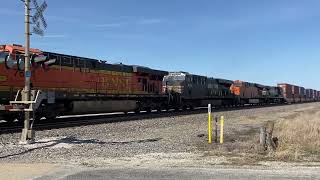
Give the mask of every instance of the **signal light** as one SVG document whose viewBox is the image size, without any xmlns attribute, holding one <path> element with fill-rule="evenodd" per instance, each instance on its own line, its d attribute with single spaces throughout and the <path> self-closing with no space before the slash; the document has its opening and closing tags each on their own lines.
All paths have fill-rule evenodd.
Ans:
<svg viewBox="0 0 320 180">
<path fill-rule="evenodd" d="M 5 62 L 5 64 L 7 69 L 11 69 L 17 65 L 17 61 L 15 61 L 12 59 L 10 54 L 6 57 Z"/>
<path fill-rule="evenodd" d="M 1 52 L 0 55 L 0 64 L 6 63 L 5 62 L 7 58 L 8 54 L 6 53 Z"/>
<path fill-rule="evenodd" d="M 23 71 L 25 67 L 25 62 L 24 58 L 19 58 L 17 62 L 18 70 Z"/>
<path fill-rule="evenodd" d="M 23 55 L 20 56 L 19 55 L 17 60 L 13 60 L 12 55 L 4 52 L 0 52 L 0 64 L 5 64 L 5 67 L 8 69 L 18 69 L 19 71 L 23 71 L 25 67 L 25 60 Z M 48 59 L 48 57 L 43 55 L 37 55 L 35 54 L 31 56 L 31 61 L 30 59 L 31 65 L 35 68 L 41 66 L 45 69 L 56 62 L 56 59 Z"/>
</svg>

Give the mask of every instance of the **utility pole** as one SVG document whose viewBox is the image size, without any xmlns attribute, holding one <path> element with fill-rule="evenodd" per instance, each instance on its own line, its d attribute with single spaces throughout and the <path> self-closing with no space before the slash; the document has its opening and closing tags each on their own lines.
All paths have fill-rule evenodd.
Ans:
<svg viewBox="0 0 320 180">
<path fill-rule="evenodd" d="M 25 64 L 25 86 L 23 90 L 22 96 L 22 100 L 26 102 L 30 101 L 30 97 L 31 91 L 30 86 L 31 80 L 30 61 L 30 51 L 29 53 L 30 47 L 30 0 L 24 0 L 25 8 Z M 28 111 L 24 111 L 24 128 L 22 131 L 21 139 L 20 143 L 26 144 L 33 140 L 33 133 L 31 129 L 30 131 L 30 112 Z"/>
<path fill-rule="evenodd" d="M 21 113 L 24 113 L 24 129 L 23 127 L 20 143 L 23 144 L 27 144 L 33 141 L 34 141 L 34 132 L 31 127 L 30 124 L 30 112 L 33 111 L 33 115 L 34 115 L 34 111 L 32 107 L 32 103 L 33 99 L 31 99 L 31 77 L 32 75 L 30 67 L 31 62 L 30 61 L 30 34 L 31 36 L 30 27 L 30 0 L 22 0 L 20 1 L 24 2 L 25 9 L 25 61 L 24 66 L 25 66 L 24 70 L 25 84 L 24 88 L 21 94 L 22 96 L 22 100 L 25 105 L 29 107 L 25 107 L 23 112 Z M 44 17 L 43 18 L 43 13 L 47 7 L 47 3 L 45 1 L 39 6 L 36 0 L 32 0 L 34 6 L 36 11 L 34 15 L 32 17 L 32 21 L 34 25 L 33 28 L 33 33 L 43 36 L 44 32 L 41 28 L 41 23 L 45 30 L 47 28 L 47 24 Z"/>
</svg>

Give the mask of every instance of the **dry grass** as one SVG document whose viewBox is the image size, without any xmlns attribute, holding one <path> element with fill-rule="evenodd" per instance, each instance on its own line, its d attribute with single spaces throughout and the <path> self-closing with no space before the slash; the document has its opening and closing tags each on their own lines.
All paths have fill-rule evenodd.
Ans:
<svg viewBox="0 0 320 180">
<path fill-rule="evenodd" d="M 234 164 L 251 164 L 258 163 L 261 161 L 289 161 L 320 162 L 320 104 L 307 104 L 299 106 L 297 109 L 291 109 L 270 114 L 254 115 L 249 114 L 236 119 L 232 122 L 234 127 L 230 128 L 231 124 L 225 124 L 229 129 L 226 130 L 225 141 L 224 145 L 216 144 L 208 145 L 206 141 L 201 141 L 196 145 L 199 151 L 205 151 L 205 156 L 224 156 Z M 260 127 L 268 121 L 274 121 L 275 124 L 273 136 L 279 139 L 278 143 L 279 145 L 275 152 L 269 151 L 265 151 L 263 147 L 259 144 L 260 132 Z M 203 137 L 203 139 L 207 139 L 207 137 Z"/>
<path fill-rule="evenodd" d="M 289 118 L 287 118 L 276 123 L 274 136 L 278 136 L 280 144 L 275 154 L 276 158 L 282 160 L 293 160 L 297 161 L 301 160 L 320 161 L 320 112 L 318 111 L 304 111 L 306 112 L 294 114 L 296 115 Z"/>
</svg>

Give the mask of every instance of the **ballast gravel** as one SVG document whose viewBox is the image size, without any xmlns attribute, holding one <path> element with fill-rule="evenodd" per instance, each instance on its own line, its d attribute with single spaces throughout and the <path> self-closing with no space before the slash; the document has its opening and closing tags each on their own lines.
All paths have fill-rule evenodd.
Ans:
<svg viewBox="0 0 320 180">
<path fill-rule="evenodd" d="M 152 156 L 152 158 L 165 157 L 167 153 L 170 160 L 169 154 L 187 154 L 200 158 L 203 154 L 203 147 L 207 147 L 207 113 L 202 114 L 196 114 L 176 116 L 171 116 L 169 113 L 167 117 L 136 120 L 102 124 L 37 131 L 36 134 L 36 140 L 35 144 L 23 145 L 18 144 L 20 133 L 4 134 L 0 134 L 0 162 L 29 162 L 64 163 L 84 164 L 90 162 L 100 161 L 104 159 L 121 159 L 134 158 L 138 159 L 143 156 Z M 269 120 L 279 120 L 289 115 L 294 111 L 306 109 L 316 106 L 320 107 L 320 103 L 303 104 L 258 108 L 241 110 L 213 112 L 214 116 L 225 116 L 225 133 L 226 141 L 237 141 L 237 135 L 252 129 L 259 129 L 260 124 Z M 183 159 L 184 156 L 178 157 Z M 215 144 L 212 146 L 219 146 Z"/>
</svg>

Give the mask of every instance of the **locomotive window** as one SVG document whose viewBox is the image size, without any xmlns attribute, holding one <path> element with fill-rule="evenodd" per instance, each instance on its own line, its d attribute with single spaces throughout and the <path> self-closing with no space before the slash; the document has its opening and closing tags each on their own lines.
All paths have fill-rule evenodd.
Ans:
<svg viewBox="0 0 320 180">
<path fill-rule="evenodd" d="M 62 65 L 71 66 L 72 66 L 72 59 L 69 57 L 62 57 Z"/>
<path fill-rule="evenodd" d="M 85 59 L 84 62 L 84 67 L 87 68 L 88 68 L 89 72 L 92 67 L 91 65 L 90 60 Z"/>
<path fill-rule="evenodd" d="M 79 59 L 77 58 L 73 58 L 72 56 L 72 61 L 74 62 L 74 66 L 78 67 L 79 65 Z"/>
<path fill-rule="evenodd" d="M 49 59 L 56 59 L 56 62 L 53 64 L 58 64 L 59 66 L 60 63 L 58 57 L 59 56 L 49 54 Z"/>
<path fill-rule="evenodd" d="M 82 67 L 80 68 L 84 67 L 85 61 L 83 59 L 79 59 L 79 67 Z"/>
<path fill-rule="evenodd" d="M 94 61 L 91 62 L 92 69 L 95 69 L 96 67 L 96 62 Z"/>
</svg>

